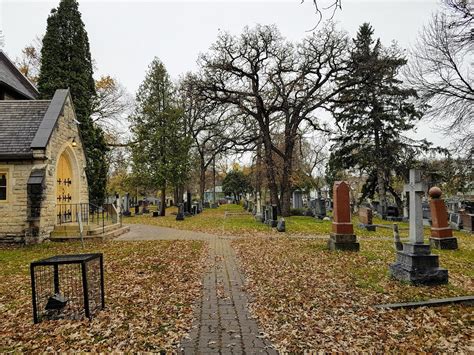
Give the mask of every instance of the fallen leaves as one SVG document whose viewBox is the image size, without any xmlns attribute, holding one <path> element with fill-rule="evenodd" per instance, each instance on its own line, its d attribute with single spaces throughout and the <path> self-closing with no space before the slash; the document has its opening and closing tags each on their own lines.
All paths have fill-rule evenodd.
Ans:
<svg viewBox="0 0 474 355">
<path fill-rule="evenodd" d="M 89 351 L 103 352 L 118 351 L 173 351 L 191 326 L 193 315 L 193 304 L 200 297 L 201 279 L 207 253 L 203 243 L 190 241 L 155 241 L 151 242 L 115 242 L 87 244 L 87 251 L 82 251 L 77 243 L 54 244 L 52 243 L 19 249 L 0 249 L 0 334 L 0 352 Z M 44 321 L 37 325 L 32 324 L 31 297 L 28 264 L 34 260 L 55 254 L 99 251 L 104 253 L 106 306 L 105 311 L 100 311 L 92 321 L 85 319 L 78 321 L 68 320 Z"/>
<path fill-rule="evenodd" d="M 434 287 L 417 287 L 406 285 L 390 279 L 388 275 L 388 265 L 396 258 L 390 241 L 374 240 L 362 240 L 361 253 L 330 252 L 325 249 L 325 240 L 303 240 L 284 238 L 247 238 L 234 240 L 233 245 L 237 250 L 241 266 L 247 278 L 247 289 L 252 299 L 251 310 L 277 347 L 284 352 L 333 351 L 360 351 L 379 352 L 392 351 L 413 352 L 417 351 L 438 352 L 472 352 L 473 318 L 472 308 L 458 305 L 434 308 L 403 309 L 395 311 L 373 308 L 374 304 L 472 294 L 474 289 L 470 273 L 473 266 L 473 260 L 458 259 L 456 254 L 442 254 L 440 262 L 450 266 L 452 258 L 458 267 L 450 271 L 450 285 Z M 464 253 L 472 252 L 473 243 L 463 240 Z"/>
</svg>

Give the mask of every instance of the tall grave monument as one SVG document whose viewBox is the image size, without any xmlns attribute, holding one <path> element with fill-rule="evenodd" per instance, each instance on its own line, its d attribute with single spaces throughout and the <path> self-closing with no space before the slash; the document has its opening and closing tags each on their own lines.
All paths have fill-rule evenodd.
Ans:
<svg viewBox="0 0 474 355">
<path fill-rule="evenodd" d="M 429 203 L 431 212 L 431 217 L 432 221 L 430 243 L 432 247 L 440 249 L 452 249 L 450 250 L 458 249 L 457 239 L 453 235 L 452 229 L 449 225 L 447 209 L 445 202 L 441 197 L 442 192 L 439 187 L 434 186 L 428 191 L 431 198 Z"/>
<path fill-rule="evenodd" d="M 390 273 L 392 277 L 398 280 L 408 282 L 415 285 L 433 285 L 444 284 L 448 282 L 448 271 L 439 267 L 439 260 L 438 255 L 431 254 L 429 243 L 424 245 L 423 228 L 422 199 L 425 189 L 421 181 L 421 172 L 411 168 L 409 184 L 405 185 L 405 191 L 409 193 L 409 243 L 403 243 L 403 250 L 397 252 L 397 258 L 395 263 L 390 266 Z"/>
<path fill-rule="evenodd" d="M 330 250 L 340 250 L 359 251 L 360 247 L 353 229 L 353 225 L 351 221 L 351 213 L 350 202 L 349 187 L 347 183 L 343 181 L 338 181 L 334 183 L 333 190 L 333 196 L 334 202 L 333 213 L 332 232 L 328 241 L 328 246 Z"/>
</svg>

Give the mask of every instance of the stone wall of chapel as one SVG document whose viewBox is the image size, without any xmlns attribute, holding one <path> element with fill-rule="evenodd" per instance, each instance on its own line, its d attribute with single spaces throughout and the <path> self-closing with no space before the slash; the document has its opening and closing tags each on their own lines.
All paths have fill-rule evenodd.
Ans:
<svg viewBox="0 0 474 355">
<path fill-rule="evenodd" d="M 73 175 L 78 179 L 76 183 L 78 187 L 76 203 L 88 203 L 88 186 L 85 171 L 86 161 L 83 147 L 78 132 L 78 126 L 74 121 L 75 117 L 72 105 L 68 97 L 62 113 L 52 134 L 46 150 L 34 150 L 35 159 L 28 162 L 0 162 L 0 171 L 7 170 L 10 178 L 8 199 L 5 203 L 0 203 L 0 242 L 38 243 L 48 238 L 56 223 L 56 167 L 60 156 L 66 149 L 76 160 L 71 162 L 73 169 Z M 28 220 L 27 209 L 27 182 L 32 170 L 44 168 L 46 173 L 44 181 L 43 200 L 41 206 L 41 217 L 37 220 Z M 74 137 L 77 147 L 71 147 L 72 137 Z M 34 232 L 32 226 L 37 228 Z"/>
<path fill-rule="evenodd" d="M 33 162 L 11 162 L 9 163 L 0 161 L 0 171 L 7 173 L 7 201 L 0 201 L 0 242 L 24 242 L 25 233 L 28 227 L 27 214 L 27 193 L 26 186 L 33 166 Z"/>
</svg>

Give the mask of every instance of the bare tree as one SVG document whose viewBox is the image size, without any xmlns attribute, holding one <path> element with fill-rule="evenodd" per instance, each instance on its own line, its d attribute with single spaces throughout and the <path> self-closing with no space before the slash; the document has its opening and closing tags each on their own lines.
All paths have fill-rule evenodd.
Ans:
<svg viewBox="0 0 474 355">
<path fill-rule="evenodd" d="M 206 98 L 217 103 L 229 105 L 237 114 L 236 123 L 243 134 L 250 131 L 258 132 L 262 143 L 271 203 L 277 204 L 283 216 L 289 215 L 291 191 L 291 175 L 293 171 L 293 154 L 300 131 L 322 130 L 317 115 L 318 110 L 328 109 L 329 101 L 343 88 L 335 85 L 334 80 L 346 70 L 348 40 L 346 35 L 337 30 L 329 23 L 296 45 L 283 39 L 275 26 L 258 26 L 253 29 L 246 28 L 240 36 L 232 36 L 226 33 L 220 33 L 209 54 L 201 56 L 199 60 L 203 78 L 199 89 Z M 283 161 L 282 172 L 276 172 L 276 156 Z M 275 136 L 283 137 L 283 145 L 274 143 Z M 279 186 L 277 177 L 278 173 L 282 174 Z"/>
<path fill-rule="evenodd" d="M 312 0 L 312 1 L 318 21 L 313 30 L 316 29 L 323 19 L 323 11 L 328 13 L 329 11 L 330 15 L 329 19 L 332 20 L 337 10 L 342 10 L 342 0 L 331 0 L 327 1 L 317 0 Z M 301 0 L 301 3 L 304 3 L 305 0 Z"/>
<path fill-rule="evenodd" d="M 100 77 L 95 83 L 97 95 L 94 100 L 92 116 L 94 123 L 100 125 L 108 138 L 108 142 L 111 146 L 118 145 L 124 140 L 128 130 L 128 124 L 127 117 L 130 113 L 133 105 L 133 100 L 131 96 L 121 84 L 114 78 L 108 75 Z"/>
<path fill-rule="evenodd" d="M 467 0 L 445 0 L 443 10 L 434 15 L 429 24 L 425 26 L 412 53 L 412 57 L 406 74 L 408 79 L 417 91 L 423 104 L 427 107 L 426 117 L 440 123 L 442 128 L 446 134 L 452 136 L 456 134 L 459 138 L 457 147 L 461 149 L 468 149 L 474 145 L 472 119 L 474 115 L 474 87 L 473 66 L 474 36 L 472 7 Z"/>
<path fill-rule="evenodd" d="M 192 149 L 193 149 L 198 158 L 199 180 L 199 187 L 200 197 L 203 202 L 206 185 L 206 173 L 216 159 L 224 153 L 236 148 L 237 144 L 241 144 L 243 137 L 235 137 L 234 126 L 228 122 L 234 119 L 230 114 L 228 106 L 216 103 L 208 99 L 200 93 L 197 82 L 200 80 L 197 75 L 189 73 L 179 82 L 179 96 L 180 104 L 183 108 L 185 115 L 187 130 L 193 141 Z"/>
<path fill-rule="evenodd" d="M 29 44 L 22 49 L 21 57 L 15 59 L 15 63 L 22 74 L 27 78 L 34 84 L 37 84 L 41 63 L 41 59 L 42 37 L 36 36 L 34 40 Z"/>
</svg>

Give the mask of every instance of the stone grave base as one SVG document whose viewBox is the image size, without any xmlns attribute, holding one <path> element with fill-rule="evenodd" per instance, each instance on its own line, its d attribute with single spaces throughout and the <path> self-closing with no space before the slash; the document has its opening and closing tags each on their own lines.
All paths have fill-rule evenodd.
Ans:
<svg viewBox="0 0 474 355">
<path fill-rule="evenodd" d="M 357 241 L 356 235 L 352 234 L 341 234 L 331 233 L 328 242 L 328 248 L 331 250 L 336 250 L 355 251 L 359 251 L 360 247 L 359 243 Z"/>
<path fill-rule="evenodd" d="M 393 264 L 390 265 L 390 275 L 397 280 L 407 282 L 414 285 L 438 285 L 448 283 L 448 270 L 439 267 L 439 259 L 438 255 L 431 254 L 430 249 L 430 245 L 426 244 L 421 244 L 403 243 L 403 251 L 397 251 L 397 261 Z"/>
<path fill-rule="evenodd" d="M 267 224 L 271 227 L 273 227 L 271 228 L 277 227 L 278 223 L 278 221 L 274 220 L 267 220 L 266 223 Z"/>
<path fill-rule="evenodd" d="M 277 231 L 280 232 L 284 232 L 286 231 L 286 227 L 285 222 L 282 218 L 279 222 L 278 220 Z"/>
<path fill-rule="evenodd" d="M 430 239 L 430 243 L 431 247 L 438 249 L 456 250 L 458 247 L 457 238 L 453 237 L 443 238 L 439 238 L 431 237 Z"/>
<path fill-rule="evenodd" d="M 372 224 L 368 224 L 360 223 L 359 226 L 360 228 L 364 228 L 368 231 L 376 231 L 376 226 Z"/>
</svg>

